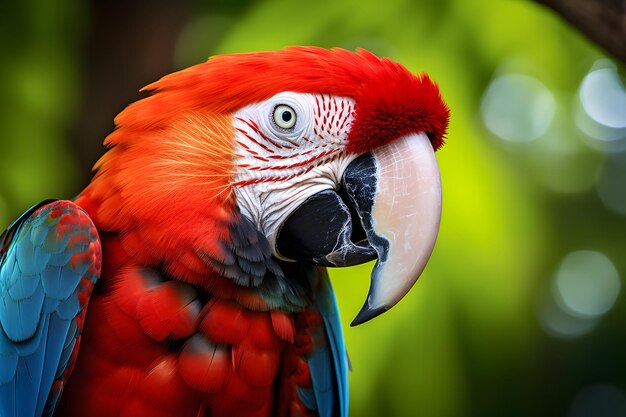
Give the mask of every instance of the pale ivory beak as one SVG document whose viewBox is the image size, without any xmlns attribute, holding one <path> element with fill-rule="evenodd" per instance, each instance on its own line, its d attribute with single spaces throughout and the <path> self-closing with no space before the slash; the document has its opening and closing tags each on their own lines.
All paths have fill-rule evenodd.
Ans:
<svg viewBox="0 0 626 417">
<path fill-rule="evenodd" d="M 437 161 L 430 141 L 425 133 L 406 135 L 367 154 L 365 158 L 360 157 L 362 168 L 348 170 L 344 182 L 349 195 L 355 204 L 369 242 L 379 257 L 372 272 L 370 289 L 366 302 L 351 325 L 355 326 L 371 319 L 392 307 L 407 294 L 422 272 L 433 250 L 440 224 L 441 210 L 441 184 Z M 364 177 L 375 178 L 375 188 L 369 180 Z"/>
</svg>

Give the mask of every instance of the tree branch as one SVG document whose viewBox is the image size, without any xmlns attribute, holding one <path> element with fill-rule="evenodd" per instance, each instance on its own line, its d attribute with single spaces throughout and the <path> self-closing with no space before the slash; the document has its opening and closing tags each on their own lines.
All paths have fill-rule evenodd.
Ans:
<svg viewBox="0 0 626 417">
<path fill-rule="evenodd" d="M 576 27 L 590 39 L 605 49 L 621 61 L 626 64 L 626 0 L 535 0 L 538 2 L 550 7 Z"/>
</svg>

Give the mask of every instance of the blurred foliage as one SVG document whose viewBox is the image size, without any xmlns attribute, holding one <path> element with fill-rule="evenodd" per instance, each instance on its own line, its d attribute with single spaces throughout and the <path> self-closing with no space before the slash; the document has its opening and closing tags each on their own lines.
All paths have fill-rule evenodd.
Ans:
<svg viewBox="0 0 626 417">
<path fill-rule="evenodd" d="M 3 1 L 0 12 L 0 46 L 3 58 L 0 67 L 0 123 L 3 128 L 0 140 L 0 224 L 4 224 L 34 202 L 56 195 L 71 197 L 71 193 L 76 191 L 74 178 L 76 174 L 71 154 L 68 150 L 69 141 L 65 134 L 77 111 L 77 80 L 80 76 L 77 65 L 81 44 L 81 34 L 84 30 L 85 5 L 73 0 L 62 0 L 54 3 L 42 2 L 25 2 L 18 5 Z"/>
<path fill-rule="evenodd" d="M 554 277 L 567 253 L 579 250 L 598 251 L 612 262 L 622 283 L 626 268 L 626 222 L 623 215 L 604 206 L 595 189 L 609 168 L 621 176 L 604 188 L 620 193 L 626 183 L 623 153 L 590 146 L 593 141 L 577 127 L 578 87 L 603 53 L 549 11 L 529 1 L 390 1 L 383 4 L 369 0 L 294 2 L 284 0 L 224 1 L 180 3 L 186 16 L 171 56 L 172 71 L 202 61 L 212 54 L 280 48 L 297 44 L 365 48 L 398 61 L 414 71 L 426 71 L 437 81 L 453 113 L 446 146 L 438 154 L 443 184 L 444 206 L 440 236 L 429 266 L 413 291 L 399 305 L 376 320 L 357 328 L 347 327 L 366 296 L 371 265 L 331 271 L 346 329 L 347 344 L 353 367 L 351 375 L 351 409 L 354 416 L 585 416 L 626 415 L 626 336 L 624 296 L 617 289 L 605 315 L 589 318 L 560 307 Z M 82 43 L 94 18 L 89 5 L 76 0 L 50 2 L 31 0 L 2 6 L 0 46 L 4 62 L 0 69 L 0 102 L 3 131 L 0 141 L 0 225 L 5 225 L 27 207 L 47 197 L 70 197 L 79 191 L 78 155 L 66 136 L 80 116 L 79 90 L 88 95 L 91 87 L 81 83 L 80 67 L 88 46 Z M 529 76 L 546 89 L 554 114 L 536 138 L 520 141 L 503 140 L 485 128 L 484 94 L 493 80 L 508 74 Z M 546 312 L 556 311 L 573 326 L 588 326 L 578 332 L 553 326 L 556 320 Z M 81 138 L 97 150 L 106 132 L 97 132 L 98 136 Z M 524 120 L 522 113 L 510 123 L 529 129 Z M 151 42 L 151 33 L 144 34 L 145 44 Z M 141 20 L 131 30 L 142 31 Z M 596 280 L 592 271 L 586 279 Z"/>
</svg>

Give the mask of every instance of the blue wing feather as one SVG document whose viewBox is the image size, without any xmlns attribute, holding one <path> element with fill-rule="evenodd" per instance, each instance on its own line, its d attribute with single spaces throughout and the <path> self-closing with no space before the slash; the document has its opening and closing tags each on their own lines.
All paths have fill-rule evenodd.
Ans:
<svg viewBox="0 0 626 417">
<path fill-rule="evenodd" d="M 46 405 L 51 388 L 58 370 L 65 340 L 70 323 L 68 320 L 62 319 L 55 315 L 51 315 L 49 328 L 45 351 L 45 359 L 41 381 L 40 392 L 47 394 L 37 396 L 37 416 L 41 416 Z"/>
<path fill-rule="evenodd" d="M 47 201 L 30 209 L 8 228 L 0 237 L 0 417 L 30 417 L 52 415 L 62 388 L 64 371 L 68 367 L 80 333 L 76 318 L 83 313 L 86 303 L 79 300 L 80 292 L 88 294 L 99 275 L 100 261 L 100 244 L 96 230 L 88 216 L 81 208 L 68 201 Z"/>
<path fill-rule="evenodd" d="M 348 389 L 348 362 L 339 313 L 335 296 L 329 279 L 326 273 L 320 274 L 320 281 L 321 287 L 315 297 L 313 307 L 322 315 L 327 343 L 316 347 L 308 362 L 309 369 L 312 381 L 312 391 L 299 388 L 298 393 L 305 406 L 310 409 L 316 409 L 320 417 L 347 417 L 349 405 L 348 400 L 349 396 Z M 314 398 L 315 407 L 311 407 L 312 398 Z"/>
<path fill-rule="evenodd" d="M 314 391 L 311 389 L 306 389 L 298 386 L 296 387 L 298 395 L 300 399 L 306 408 L 310 410 L 317 410 L 317 402 Z"/>
<path fill-rule="evenodd" d="M 332 417 L 335 404 L 335 393 L 333 387 L 331 378 L 334 376 L 333 359 L 326 346 L 316 348 L 314 352 L 308 361 L 309 368 L 311 376 L 313 391 L 316 401 L 317 410 L 320 417 Z"/>
</svg>

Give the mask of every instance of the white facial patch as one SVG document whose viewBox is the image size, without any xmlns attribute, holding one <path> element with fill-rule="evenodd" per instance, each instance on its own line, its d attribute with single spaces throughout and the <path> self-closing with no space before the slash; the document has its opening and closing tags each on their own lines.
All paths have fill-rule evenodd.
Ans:
<svg viewBox="0 0 626 417">
<path fill-rule="evenodd" d="M 354 119 L 354 99 L 327 95 L 283 92 L 265 101 L 246 106 L 234 114 L 236 149 L 234 187 L 240 211 L 256 223 L 268 240 L 276 256 L 275 242 L 278 229 L 290 213 L 303 203 L 307 198 L 324 190 L 338 188 L 345 168 L 357 155 L 346 155 L 345 148 L 350 127 Z"/>
</svg>

